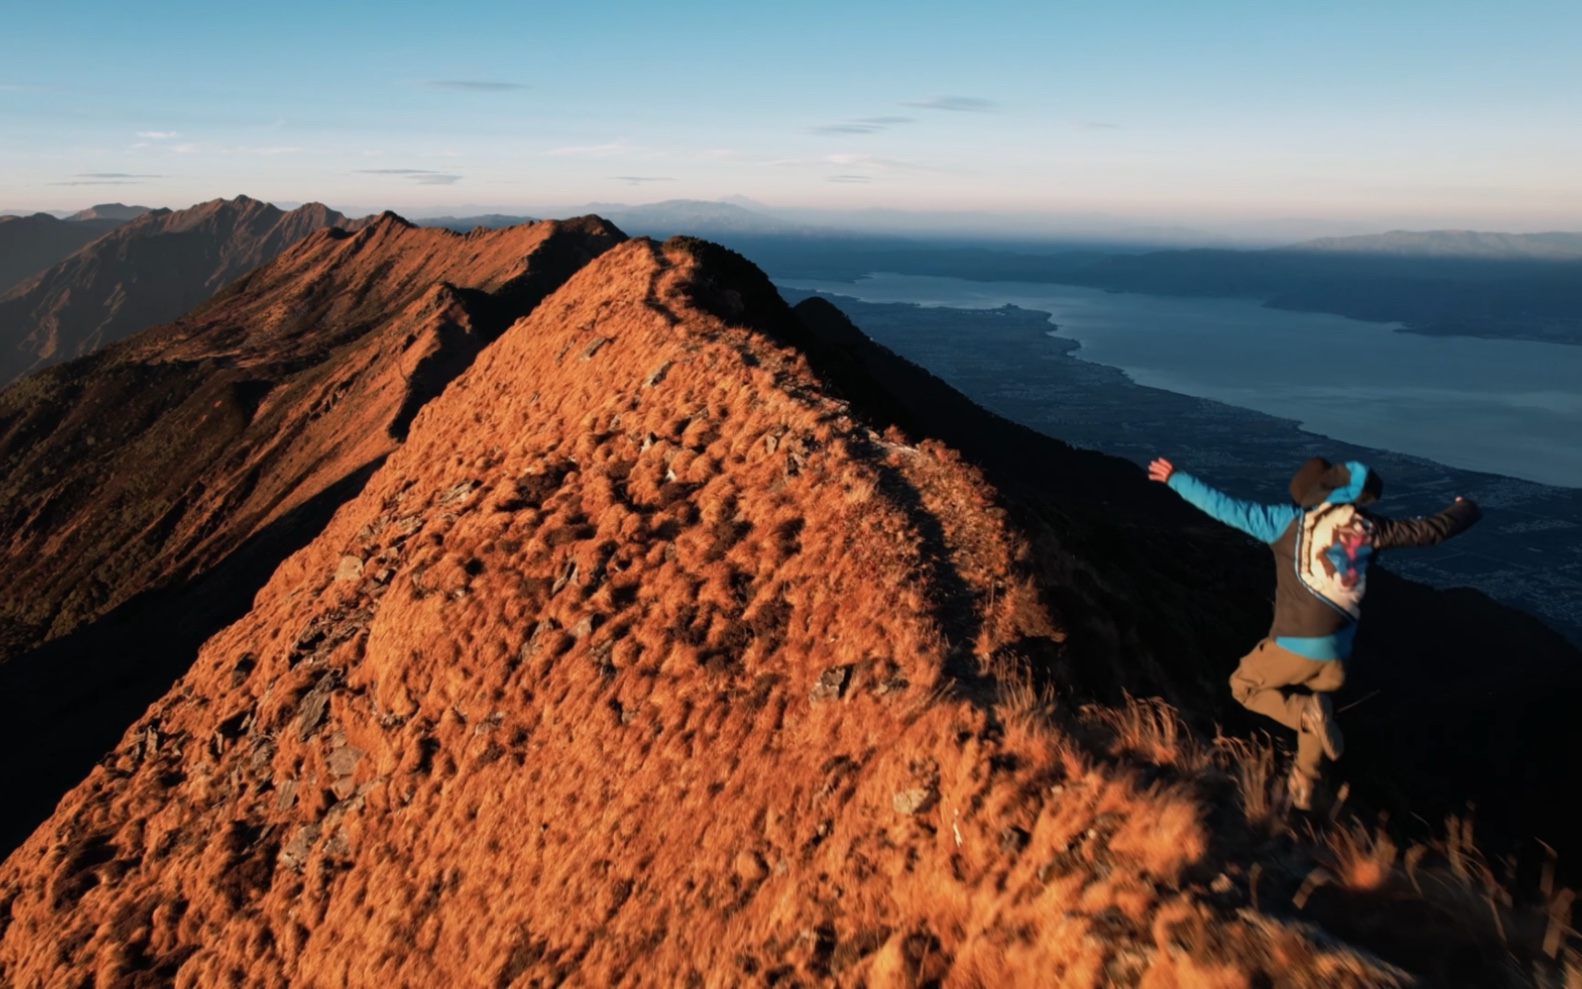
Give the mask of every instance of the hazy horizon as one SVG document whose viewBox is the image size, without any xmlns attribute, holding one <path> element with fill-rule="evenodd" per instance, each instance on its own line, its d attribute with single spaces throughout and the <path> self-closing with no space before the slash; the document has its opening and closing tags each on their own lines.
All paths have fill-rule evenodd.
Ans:
<svg viewBox="0 0 1582 989">
<path fill-rule="evenodd" d="M 604 210 L 615 214 L 671 206 L 683 209 L 689 205 L 739 207 L 758 217 L 782 223 L 790 231 L 948 241 L 1042 244 L 1089 243 L 1094 245 L 1244 247 L 1273 246 L 1323 238 L 1391 233 L 1469 230 L 1476 229 L 1446 217 L 1439 223 L 1413 224 L 1410 218 L 1382 218 L 1376 221 L 1286 217 L 1241 220 L 1209 217 L 1167 218 L 1130 217 L 1089 213 L 1052 213 L 922 210 L 871 208 L 830 209 L 772 205 L 736 195 L 710 200 L 648 200 L 545 204 L 364 205 L 330 202 L 324 204 L 352 218 L 390 210 L 414 221 L 487 216 L 565 217 Z M 39 211 L 62 218 L 96 206 L 135 206 L 181 210 L 198 203 L 112 201 L 101 199 L 42 209 L 0 205 L 0 215 L 25 215 Z M 1564 231 L 1541 224 L 1481 232 L 1513 234 L 1582 233 L 1582 222 L 1578 231 Z M 286 210 L 322 200 L 267 199 L 252 196 Z"/>
<path fill-rule="evenodd" d="M 780 210 L 894 210 L 1032 217 L 1101 215 L 1116 223 L 1234 229 L 1294 219 L 1349 230 L 1460 228 L 1516 232 L 1582 228 L 1582 8 L 1558 2 L 1335 5 L 1309 12 L 1230 2 L 1120 8 L 1010 2 L 949 11 L 822 3 L 752 10 L 717 3 L 530 10 L 492 1 L 457 9 L 289 2 L 249 9 L 166 1 L 137 7 L 82 0 L 10 10 L 0 46 L 0 208 L 43 211 L 112 199 L 173 207 L 243 192 L 262 199 L 464 211 L 473 203 L 558 204 L 746 197 Z"/>
</svg>

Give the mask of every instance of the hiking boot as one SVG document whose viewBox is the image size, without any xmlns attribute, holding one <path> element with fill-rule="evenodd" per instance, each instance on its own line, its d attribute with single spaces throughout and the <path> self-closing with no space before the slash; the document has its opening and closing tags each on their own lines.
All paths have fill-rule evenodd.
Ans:
<svg viewBox="0 0 1582 989">
<path fill-rule="evenodd" d="M 1325 756 L 1332 761 L 1339 759 L 1344 749 L 1344 736 L 1334 720 L 1330 698 L 1327 693 L 1315 693 L 1310 697 L 1303 710 L 1301 720 L 1301 731 L 1314 735 L 1320 741 Z"/>
<path fill-rule="evenodd" d="M 1293 768 L 1288 778 L 1287 787 L 1292 807 L 1302 811 L 1309 811 L 1313 809 L 1316 791 L 1316 781 Z"/>
</svg>

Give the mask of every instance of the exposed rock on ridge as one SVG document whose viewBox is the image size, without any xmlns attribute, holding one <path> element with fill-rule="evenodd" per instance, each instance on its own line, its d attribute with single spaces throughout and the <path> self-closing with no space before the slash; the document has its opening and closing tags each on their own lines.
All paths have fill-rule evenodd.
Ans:
<svg viewBox="0 0 1582 989">
<path fill-rule="evenodd" d="M 1032 561 L 981 477 L 945 447 L 868 429 L 787 342 L 803 331 L 767 285 L 694 243 L 630 241 L 600 256 L 501 338 L 412 422 L 410 436 L 313 542 L 281 565 L 247 616 L 206 643 L 195 665 L 0 869 L 0 973 L 23 985 L 91 971 L 104 982 L 510 985 L 643 979 L 659 984 L 835 981 L 873 985 L 1006 984 L 1032 973 L 1057 985 L 1102 983 L 1387 985 L 1400 974 L 1278 922 L 1216 907 L 1207 892 L 1210 830 L 1192 793 L 1108 767 L 1036 720 L 991 671 L 1017 647 L 1062 652 L 1067 631 L 1028 578 Z"/>
<path fill-rule="evenodd" d="M 354 230 L 366 221 L 352 220 L 315 202 L 286 213 L 267 203 L 240 196 L 232 200 L 215 200 L 178 211 L 152 210 L 126 223 L 62 261 L 0 295 L 0 387 L 32 370 L 85 354 L 146 327 L 177 318 L 244 273 L 270 259 L 314 231 L 335 226 Z"/>
</svg>

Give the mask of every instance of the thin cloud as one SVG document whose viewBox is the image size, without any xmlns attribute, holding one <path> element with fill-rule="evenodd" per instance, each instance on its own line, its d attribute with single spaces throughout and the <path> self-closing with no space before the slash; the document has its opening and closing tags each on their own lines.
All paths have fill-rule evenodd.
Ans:
<svg viewBox="0 0 1582 989">
<path fill-rule="evenodd" d="M 74 173 L 72 177 L 78 179 L 96 179 L 100 180 L 121 179 L 145 179 L 160 178 L 164 176 L 153 174 L 124 173 L 114 172 L 97 172 L 95 173 Z"/>
<path fill-rule="evenodd" d="M 1082 121 L 1078 126 L 1084 130 L 1094 131 L 1115 130 L 1123 129 L 1122 125 L 1101 121 L 1087 120 L 1089 121 Z"/>
<path fill-rule="evenodd" d="M 827 176 L 827 181 L 841 183 L 868 183 L 874 181 L 871 176 L 852 174 L 840 174 L 836 175 Z"/>
<path fill-rule="evenodd" d="M 386 169 L 365 169 L 355 170 L 355 174 L 386 175 L 404 177 L 417 184 L 428 185 L 451 185 L 461 180 L 463 176 L 426 169 L 398 168 L 388 168 Z"/>
<path fill-rule="evenodd" d="M 529 89 L 525 84 L 493 80 L 425 80 L 420 84 L 433 88 L 465 92 L 503 92 Z"/>
<path fill-rule="evenodd" d="M 927 172 L 935 170 L 916 163 L 900 160 L 860 154 L 834 154 L 826 156 L 821 160 L 827 163 L 856 168 L 863 168 L 883 172 Z"/>
<path fill-rule="evenodd" d="M 201 150 L 198 145 L 190 143 L 182 143 L 184 144 L 173 145 L 169 147 L 172 152 L 183 154 L 197 153 Z"/>
<path fill-rule="evenodd" d="M 877 116 L 861 118 L 842 123 L 818 126 L 811 129 L 813 133 L 831 135 L 868 134 L 880 132 L 895 126 L 914 122 L 914 118 L 898 116 Z"/>
<path fill-rule="evenodd" d="M 992 101 L 980 98 L 959 96 L 937 96 L 922 100 L 902 102 L 900 105 L 926 109 L 956 112 L 993 112 L 999 107 Z"/>
<path fill-rule="evenodd" d="M 264 146 L 262 147 L 243 147 L 227 150 L 222 153 L 233 153 L 263 155 L 273 155 L 297 153 L 306 149 L 295 146 Z"/>
<path fill-rule="evenodd" d="M 173 139 L 181 136 L 181 132 L 171 131 L 138 131 L 135 136 L 149 140 L 162 140 Z"/>
<path fill-rule="evenodd" d="M 142 180 L 74 180 L 48 183 L 53 186 L 119 186 L 145 184 Z"/>
<path fill-rule="evenodd" d="M 665 182 L 675 181 L 673 177 L 650 176 L 610 176 L 610 180 L 626 182 L 631 185 L 636 186 L 648 183 Z"/>
<path fill-rule="evenodd" d="M 867 134 L 875 133 L 887 129 L 882 126 L 859 123 L 825 125 L 812 128 L 813 133 L 830 135 Z"/>
</svg>

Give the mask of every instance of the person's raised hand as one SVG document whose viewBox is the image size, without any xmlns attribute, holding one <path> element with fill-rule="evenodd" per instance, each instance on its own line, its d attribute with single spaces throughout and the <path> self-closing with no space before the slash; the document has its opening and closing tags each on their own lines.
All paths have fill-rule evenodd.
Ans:
<svg viewBox="0 0 1582 989">
<path fill-rule="evenodd" d="M 1167 459 L 1161 457 L 1152 461 L 1148 468 L 1148 474 L 1151 480 L 1162 482 L 1167 482 L 1175 470 L 1173 464 Z"/>
</svg>

